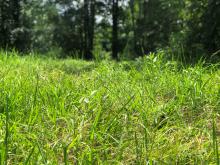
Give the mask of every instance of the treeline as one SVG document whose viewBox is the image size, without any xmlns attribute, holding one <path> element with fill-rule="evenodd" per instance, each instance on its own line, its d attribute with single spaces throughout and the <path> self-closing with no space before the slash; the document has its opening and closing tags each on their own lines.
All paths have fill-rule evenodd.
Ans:
<svg viewBox="0 0 220 165">
<path fill-rule="evenodd" d="M 181 55 L 188 59 L 196 58 L 203 55 L 210 57 L 214 55 L 219 55 L 220 45 L 220 0 L 128 0 L 0 0 L 0 48 L 6 50 L 15 49 L 21 52 L 37 51 L 43 53 L 53 50 L 60 50 L 62 56 L 70 55 L 82 57 L 86 59 L 92 59 L 98 55 L 110 54 L 113 59 L 126 58 L 133 58 L 162 49 L 172 52 L 175 55 Z"/>
</svg>

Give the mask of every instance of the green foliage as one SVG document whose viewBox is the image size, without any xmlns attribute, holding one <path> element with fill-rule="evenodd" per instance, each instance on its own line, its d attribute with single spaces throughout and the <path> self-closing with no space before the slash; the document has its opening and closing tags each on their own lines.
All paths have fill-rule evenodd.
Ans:
<svg viewBox="0 0 220 165">
<path fill-rule="evenodd" d="M 219 64 L 206 66 L 202 62 L 194 66 L 185 67 L 175 61 L 166 61 L 166 55 L 162 52 L 139 58 L 135 61 L 125 61 L 117 63 L 112 61 L 90 62 L 69 59 L 61 60 L 39 57 L 32 55 L 20 57 L 15 53 L 7 53 L 1 52 L 0 61 L 0 112 L 0 162 L 4 163 L 5 159 L 10 164 L 119 164 L 144 164 L 148 163 L 169 164 L 213 164 L 218 162 L 219 128 L 219 98 L 220 94 L 219 83 L 220 79 Z"/>
<path fill-rule="evenodd" d="M 182 18 L 183 22 L 183 27 L 180 33 L 175 35 L 178 37 L 173 41 L 177 43 L 182 43 L 178 45 L 184 48 L 184 53 L 182 56 L 189 61 L 192 61 L 201 57 L 202 56 L 206 56 L 206 58 L 210 58 L 214 55 L 219 56 L 219 52 L 220 44 L 219 46 L 220 40 L 219 34 L 220 32 L 220 26 L 219 19 L 216 17 L 219 17 L 220 13 L 220 9 L 219 2 L 218 2 L 214 0 L 206 0 L 198 1 L 187 0 L 185 3 L 184 7 L 180 16 Z"/>
<path fill-rule="evenodd" d="M 51 18 L 51 21 L 53 24 L 54 29 L 53 34 L 53 39 L 56 44 L 60 47 L 63 48 L 64 54 L 79 54 L 81 58 L 83 55 L 83 7 L 81 6 L 80 8 L 70 7 L 61 13 L 56 15 Z M 63 4 L 65 7 L 65 5 L 70 6 L 71 2 L 70 2 Z M 62 8 L 62 4 L 61 2 L 60 6 L 61 5 Z"/>
<path fill-rule="evenodd" d="M 164 48 L 169 42 L 170 35 L 178 30 L 179 30 L 178 25 L 178 12 L 180 12 L 176 9 L 180 9 L 180 4 L 179 7 L 175 1 L 154 0 L 150 0 L 148 1 L 143 1 L 140 5 L 140 10 L 142 11 L 138 19 L 137 20 L 137 25 L 136 34 L 138 39 L 137 44 L 139 52 L 139 55 L 141 52 L 139 51 L 143 50 L 142 54 L 143 53 L 147 54 L 147 53 L 156 51 L 156 50 L 160 48 Z"/>
<path fill-rule="evenodd" d="M 7 49 L 15 49 L 21 51 L 28 51 L 30 48 L 30 41 L 31 43 L 30 36 L 29 22 L 26 22 L 26 15 L 22 12 L 24 5 L 23 1 L 21 0 L 1 0 L 0 3 L 0 48 Z"/>
<path fill-rule="evenodd" d="M 120 0 L 110 0 L 106 1 L 100 0 L 40 0 L 36 1 L 30 0 L 0 0 L 0 48 L 6 50 L 10 50 L 14 49 L 23 52 L 32 52 L 47 53 L 54 49 L 63 50 L 60 56 L 65 57 L 71 56 L 75 57 L 76 53 L 78 57 L 90 60 L 98 57 L 92 53 L 98 50 L 110 53 L 113 59 L 134 59 L 140 56 L 163 49 L 164 50 L 170 49 L 172 54 L 189 62 L 195 61 L 203 56 L 215 60 L 219 58 L 220 46 L 220 4 L 218 0 L 202 0 L 198 1 L 192 0 L 128 0 L 124 1 Z"/>
</svg>

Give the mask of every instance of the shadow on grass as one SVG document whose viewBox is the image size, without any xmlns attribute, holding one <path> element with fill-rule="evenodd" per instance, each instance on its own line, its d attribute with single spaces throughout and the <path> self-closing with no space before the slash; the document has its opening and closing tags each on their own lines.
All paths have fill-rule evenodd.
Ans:
<svg viewBox="0 0 220 165">
<path fill-rule="evenodd" d="M 77 65 L 69 65 L 63 64 L 59 69 L 66 73 L 67 74 L 83 74 L 81 73 L 89 72 L 95 69 L 96 65 L 94 64 L 79 65 L 75 66 Z"/>
</svg>

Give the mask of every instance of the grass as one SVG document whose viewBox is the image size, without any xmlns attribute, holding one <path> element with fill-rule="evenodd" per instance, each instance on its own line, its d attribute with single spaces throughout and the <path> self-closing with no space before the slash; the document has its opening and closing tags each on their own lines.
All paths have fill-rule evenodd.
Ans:
<svg viewBox="0 0 220 165">
<path fill-rule="evenodd" d="M 219 65 L 205 65 L 201 63 L 194 66 L 185 67 L 174 61 L 165 61 L 160 52 L 157 56 L 152 55 L 129 62 L 125 61 L 119 63 L 104 61 L 97 63 L 70 59 L 60 60 L 31 56 L 19 57 L 15 54 L 1 53 L 0 58 L 0 164 L 148 164 L 219 164 L 219 152 L 220 118 L 219 114 L 220 106 L 220 74 Z"/>
</svg>

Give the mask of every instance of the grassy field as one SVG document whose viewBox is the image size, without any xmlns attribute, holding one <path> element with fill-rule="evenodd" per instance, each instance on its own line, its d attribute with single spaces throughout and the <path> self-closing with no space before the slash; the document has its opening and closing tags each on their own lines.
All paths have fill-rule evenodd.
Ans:
<svg viewBox="0 0 220 165">
<path fill-rule="evenodd" d="M 174 61 L 165 61 L 160 53 L 156 56 L 151 55 L 132 62 L 88 62 L 70 59 L 60 60 L 30 56 L 20 57 L 10 54 L 1 53 L 0 58 L 0 164 L 6 163 L 11 164 L 147 164 L 207 164 L 219 164 L 219 152 L 218 145 L 220 134 L 220 74 L 219 65 L 206 65 L 200 64 L 185 67 Z"/>
</svg>

